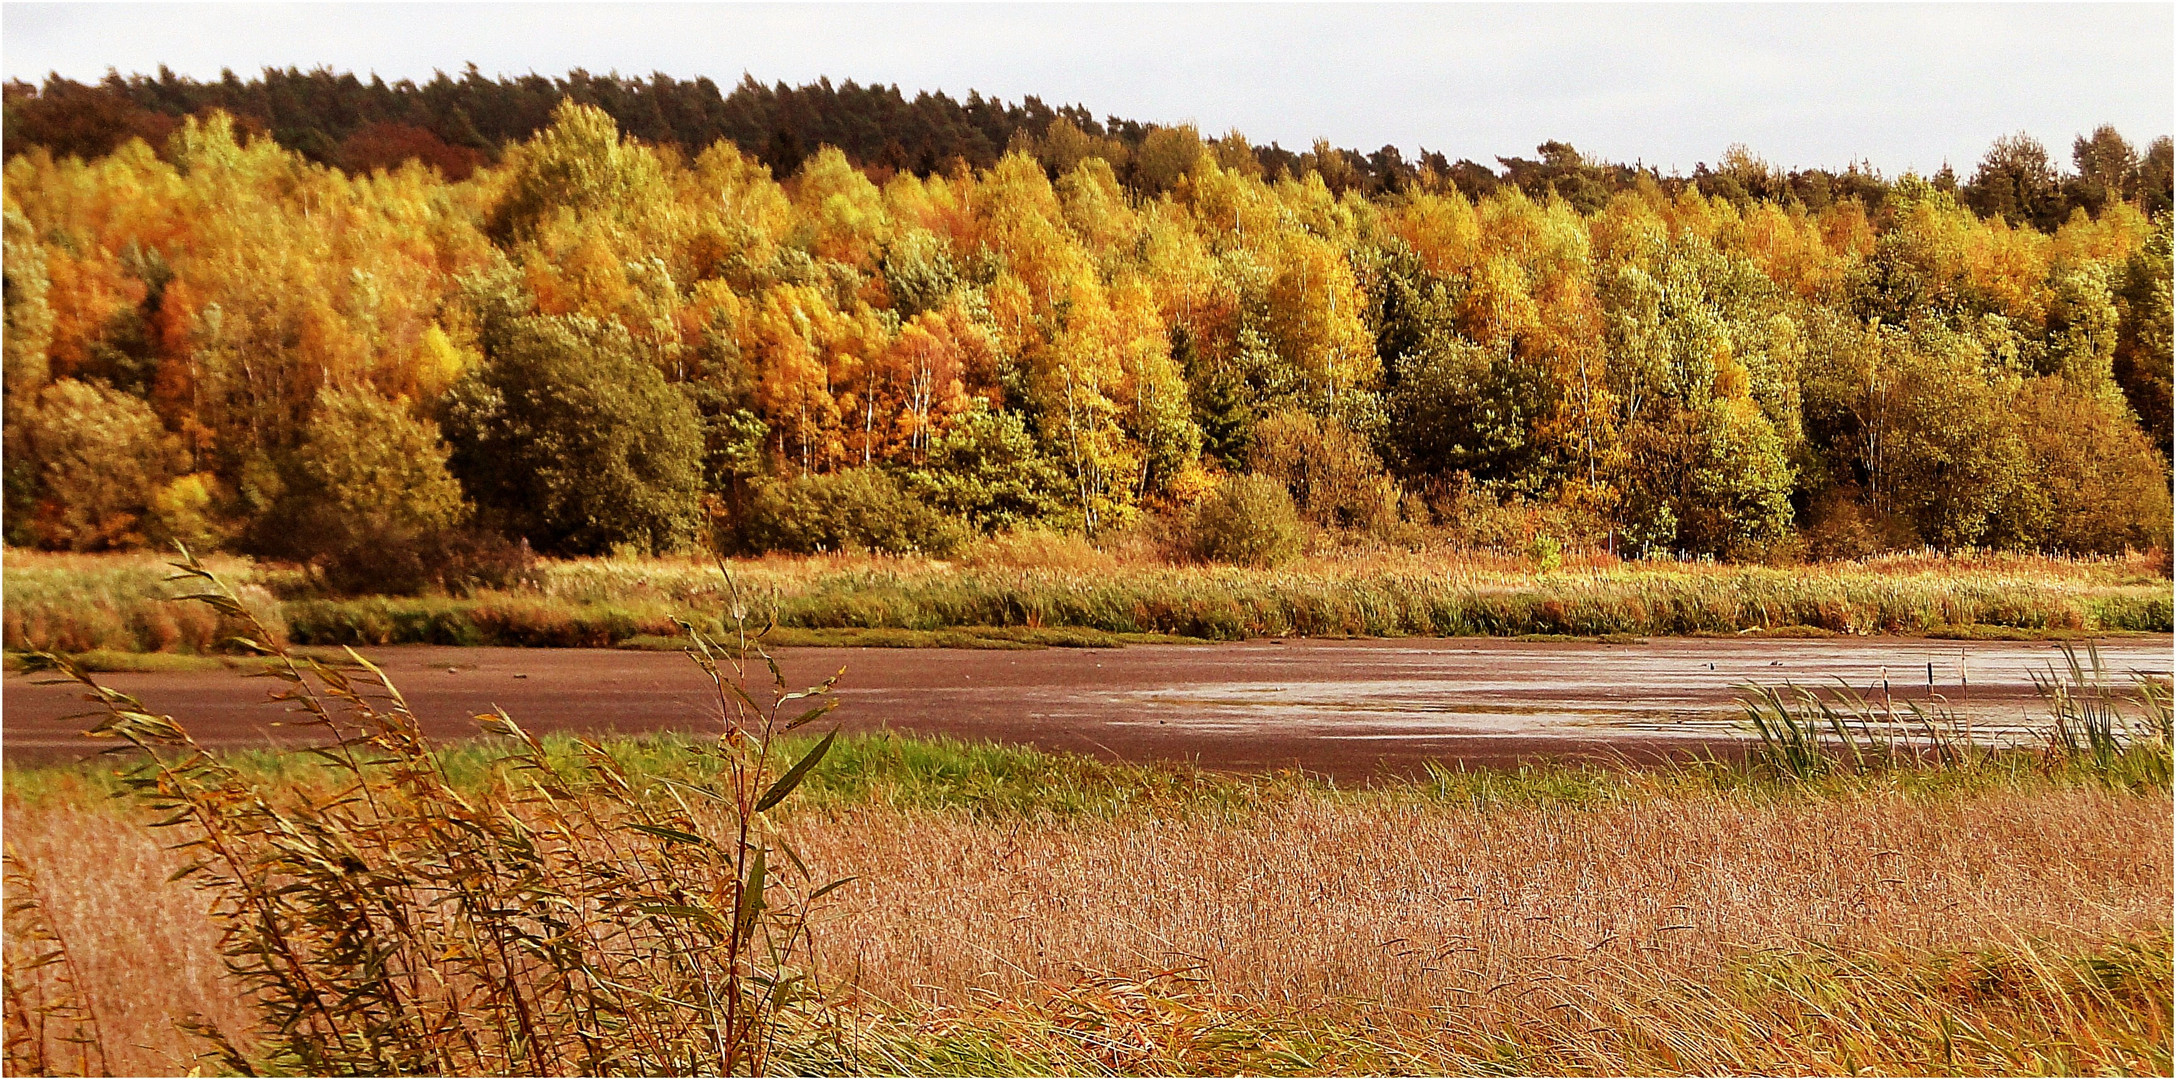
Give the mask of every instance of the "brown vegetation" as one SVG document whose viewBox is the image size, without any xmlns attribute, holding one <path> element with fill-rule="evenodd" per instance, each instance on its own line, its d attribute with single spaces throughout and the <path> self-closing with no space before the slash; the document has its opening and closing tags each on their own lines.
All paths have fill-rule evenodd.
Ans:
<svg viewBox="0 0 2176 1080">
<path fill-rule="evenodd" d="M 1959 634 L 1990 626 L 2026 631 L 2170 631 L 2172 608 L 2162 563 L 2145 557 L 2073 560 L 2009 554 L 1901 555 L 1797 568 L 1618 559 L 1537 541 L 1525 555 L 1316 546 L 1308 556 L 1276 569 L 1198 565 L 1154 535 L 1122 535 L 1099 547 L 1074 536 L 1029 532 L 974 542 L 948 560 L 878 556 L 767 557 L 731 564 L 747 586 L 778 598 L 780 625 L 801 630 L 1075 629 L 1110 634 L 1165 634 L 1220 640 L 1265 636 L 1658 635 L 1761 632 Z M 686 558 L 541 560 L 502 585 L 451 597 L 328 597 L 304 570 L 232 559 L 217 561 L 261 619 L 294 644 L 604 646 L 678 632 L 676 618 L 712 626 L 723 599 L 715 562 Z M 209 653 L 220 649 L 224 634 L 210 613 L 163 600 L 162 561 L 149 555 L 61 555 L 10 549 L 6 556 L 5 644 L 11 650 Z M 1254 528 L 1245 540 L 1285 551 L 1281 530 Z"/>
<path fill-rule="evenodd" d="M 1151 997 L 1236 1019 L 1377 1021 L 1382 1046 L 1431 1044 L 1428 1067 L 1469 1071 L 1501 1045 L 1539 1071 L 1840 1071 L 1862 1012 L 1888 1013 L 1890 1057 L 1857 1064 L 1886 1070 L 2167 1069 L 2167 959 L 2136 1012 L 2084 991 L 2043 1001 L 2034 980 L 2093 950 L 2167 939 L 2171 836 L 2167 795 L 2028 785 L 1949 797 L 1877 790 L 1842 798 L 1679 791 L 1656 784 L 1645 796 L 1586 806 L 1435 801 L 1422 788 L 1364 796 L 1272 789 L 1245 811 L 1055 820 L 866 804 L 796 815 L 790 830 L 802 858 L 829 876 L 858 876 L 818 927 L 829 971 L 885 1005 L 898 1038 L 937 1040 L 949 1022 L 1003 1029 L 1003 1001 L 1019 1024 L 1065 994 L 1094 993 L 1111 976 L 1150 981 Z M 52 883 L 53 918 L 76 948 L 122 1072 L 183 1070 L 195 1048 L 167 1019 L 194 1010 L 238 1026 L 240 1016 L 196 894 L 163 880 L 179 859 L 101 809 L 10 800 L 9 840 Z M 1894 993 L 1930 971 L 1959 986 L 1912 1003 L 1849 995 L 1827 1029 L 1792 995 L 1758 983 L 1821 976 L 1822 986 Z M 1911 1057 L 1942 1014 L 1988 1026 L 1978 1046 L 1960 1032 L 1954 1061 Z M 1156 1069 L 1186 1047 L 1177 1028 L 1113 1067 Z M 1804 1023 L 1806 1043 L 1763 1044 L 1755 1023 Z M 2031 1037 L 2050 1038 L 2045 1057 L 2013 1056 Z M 2010 968 L 1978 970 L 2005 948 Z"/>
</svg>

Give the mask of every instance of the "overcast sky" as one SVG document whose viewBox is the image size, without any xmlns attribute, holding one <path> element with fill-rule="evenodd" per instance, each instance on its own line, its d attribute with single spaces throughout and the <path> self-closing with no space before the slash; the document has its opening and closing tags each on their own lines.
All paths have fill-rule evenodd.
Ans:
<svg viewBox="0 0 2176 1080">
<path fill-rule="evenodd" d="M 1863 158 L 1889 174 L 1952 163 L 1965 173 L 1996 136 L 2024 129 L 2066 159 L 2073 136 L 2109 121 L 2139 146 L 2176 125 L 2176 5 L 1781 6 L 963 5 L 31 4 L 0 5 L 0 66 L 7 77 L 36 80 L 53 71 L 81 80 L 168 67 L 199 79 L 275 66 L 320 67 L 420 80 L 474 62 L 487 74 L 597 72 L 797 83 L 821 76 L 1015 100 L 1025 95 L 1149 122 L 1193 121 L 1212 135 L 1235 127 L 1254 140 L 1302 149 L 1319 134 L 1342 146 L 1440 150 L 1455 158 L 1530 154 L 1543 139 L 1565 139 L 1589 155 L 1686 171 L 1740 141 L 1778 165 L 1836 167 Z"/>
</svg>

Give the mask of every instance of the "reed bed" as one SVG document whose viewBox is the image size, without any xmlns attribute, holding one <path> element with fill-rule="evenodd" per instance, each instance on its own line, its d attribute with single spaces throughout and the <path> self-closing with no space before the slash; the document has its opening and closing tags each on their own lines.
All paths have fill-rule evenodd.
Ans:
<svg viewBox="0 0 2176 1080">
<path fill-rule="evenodd" d="M 1194 778 L 1007 751 L 869 743 L 809 783 L 807 804 L 779 821 L 801 859 L 825 877 L 857 878 L 815 910 L 813 928 L 831 1006 L 781 1035 L 778 1068 L 889 1072 L 1511 1071 L 1516 1072 L 2167 1072 L 2171 810 L 2168 795 L 2030 767 L 1967 777 L 1908 769 L 1799 786 L 1721 770 L 1669 775 L 1582 770 L 1446 775 L 1433 782 L 1341 791 L 1289 779 Z M 194 1011 L 231 1032 L 250 1030 L 199 894 L 167 878 L 184 860 L 83 787 L 9 796 L 8 840 L 44 880 L 52 919 L 74 950 L 116 1071 L 184 1072 L 204 1047 L 171 1022 Z M 1101 798 L 1030 801 L 1046 768 Z"/>
<path fill-rule="evenodd" d="M 482 731 L 506 742 L 492 758 L 490 791 L 464 795 L 383 671 L 354 655 L 347 667 L 302 660 L 278 644 L 230 586 L 185 551 L 170 579 L 245 635 L 235 640 L 269 654 L 264 674 L 283 683 L 273 696 L 319 737 L 305 756 L 324 767 L 318 785 L 276 785 L 200 748 L 182 725 L 105 686 L 64 655 L 35 657 L 84 686 L 93 735 L 113 739 L 129 766 L 113 778 L 180 864 L 164 881 L 195 893 L 214 938 L 224 991 L 244 1003 L 247 1023 L 224 1022 L 202 1011 L 169 1013 L 167 1021 L 197 1041 L 188 1069 L 244 1074 L 702 1074 L 764 1071 L 777 1018 L 816 991 L 806 964 L 808 904 L 845 882 L 817 886 L 769 819 L 831 747 L 828 735 L 787 766 L 775 739 L 828 713 L 830 682 L 790 692 L 776 664 L 743 632 L 728 651 L 690 628 L 688 654 L 716 687 L 715 740 L 680 748 L 709 783 L 638 788 L 601 748 L 581 743 L 578 761 L 556 761 L 504 712 L 476 717 Z M 109 1044 L 100 1006 L 59 905 L 73 892 L 69 878 L 41 888 L 36 864 L 7 849 L 6 1066 L 9 1073 L 106 1072 L 124 1044 Z M 760 657 L 772 680 L 760 698 L 750 668 Z"/>
<path fill-rule="evenodd" d="M 1061 1045 L 1062 997 L 1115 976 L 1163 981 L 1163 1037 L 1112 1037 L 1111 1011 L 1153 1029 L 1151 1007 L 1078 1006 L 1104 1025 L 1111 1070 L 1264 1068 L 1270 1061 L 1214 1051 L 1218 1012 L 1254 1028 L 1322 1017 L 1381 1029 L 1345 1047 L 1405 1048 L 1341 1063 L 1370 1071 L 1693 1072 L 2167 1071 L 2168 804 L 2097 790 L 1928 801 L 1892 796 L 1793 804 L 1740 799 L 1651 800 L 1581 810 L 1380 806 L 1299 797 L 1262 806 L 1244 821 L 1039 826 L 873 811 L 801 826 L 804 854 L 887 887 L 848 898 L 823 933 L 832 957 L 896 1015 L 923 1017 L 921 1043 L 960 1039 L 946 1024 L 998 1028 L 1037 1015 L 1047 1027 L 1027 1045 Z M 2066 959 L 2102 950 L 2128 956 L 2137 986 L 2102 991 Z M 1945 1017 L 1977 1035 L 1942 1048 Z M 1301 1071 L 1340 1063 L 1303 1053 L 1284 1067 Z M 1978 1000 L 1948 983 L 1979 980 Z M 1098 1061 L 1077 1045 L 1069 1068 Z"/>
<path fill-rule="evenodd" d="M 858 557 L 772 558 L 734 563 L 734 574 L 746 587 L 775 597 L 780 626 L 805 631 L 931 633 L 968 628 L 1234 640 L 1260 636 L 1671 635 L 1756 633 L 1863 634 L 2168 632 L 2173 628 L 2170 586 L 2143 560 L 2072 561 L 2011 556 L 1915 557 L 1793 568 L 1589 559 L 1542 574 L 1502 556 L 1384 554 L 1318 559 L 1280 572 L 1123 559 L 1078 544 L 989 546 L 960 561 Z M 682 620 L 720 632 L 721 586 L 714 563 L 673 559 L 597 559 L 539 562 L 523 586 L 459 597 L 325 597 L 299 571 L 241 566 L 231 575 L 267 624 L 293 644 L 606 646 L 677 635 Z M 10 649 L 207 652 L 221 647 L 215 622 L 174 612 L 157 583 L 157 562 L 148 556 L 62 557 L 10 552 L 5 569 L 5 642 Z M 888 644 L 947 644 L 928 636 Z"/>
<path fill-rule="evenodd" d="M 2151 690 L 2109 705 L 2126 740 L 2109 760 L 2050 726 L 2043 746 L 1953 758 L 1837 753 L 1836 768 L 1796 772 L 1775 756 L 1638 771 L 1584 765 L 1435 773 L 1426 780 L 1343 790 L 1295 776 L 1228 777 L 1179 766 L 1128 766 L 1013 748 L 873 736 L 841 741 L 805 775 L 798 809 L 775 819 L 799 859 L 824 877 L 855 879 L 809 912 L 823 1007 L 777 1015 L 773 1067 L 834 1073 L 1605 1072 L 2163 1073 L 2169 1071 L 2171 802 L 2164 740 L 2135 725 Z M 110 767 L 9 770 L 6 815 L 12 853 L 43 877 L 45 908 L 113 1070 L 168 1073 L 198 1066 L 206 1047 L 173 1019 L 196 1014 L 198 1028 L 248 1033 L 252 1023 L 200 894 L 171 878 L 188 861 L 128 816 Z M 717 784 L 722 770 L 693 737 L 650 737 L 591 746 L 563 737 L 533 747 L 541 772 L 558 773 L 601 751 L 635 787 L 653 791 Z M 301 805 L 326 803 L 341 776 L 297 753 L 254 753 L 226 762 L 247 784 Z M 480 806 L 506 794 L 505 744 L 465 743 L 434 755 L 452 791 Z M 811 748 L 804 739 L 776 748 L 789 760 Z M 688 828 L 713 834 L 719 821 L 699 814 Z M 2089 674 L 2054 699 L 2077 701 Z"/>
</svg>

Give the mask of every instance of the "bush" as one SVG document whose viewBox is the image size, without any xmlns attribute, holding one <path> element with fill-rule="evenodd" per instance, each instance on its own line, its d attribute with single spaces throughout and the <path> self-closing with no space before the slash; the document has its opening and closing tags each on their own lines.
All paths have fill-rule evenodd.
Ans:
<svg viewBox="0 0 2176 1080">
<path fill-rule="evenodd" d="M 1287 487 L 1273 478 L 1250 474 L 1228 478 L 1196 512 L 1192 530 L 1193 548 L 1200 558 L 1257 567 L 1273 567 L 1289 561 L 1299 553 L 1302 531 L 1297 507 Z"/>
<path fill-rule="evenodd" d="M 1251 460 L 1255 472 L 1282 482 L 1309 519 L 1326 527 L 1379 527 L 1397 520 L 1399 492 L 1365 438 L 1335 418 L 1324 419 L 1291 409 L 1268 415 L 1254 426 Z"/>
<path fill-rule="evenodd" d="M 11 409 L 8 456 L 21 457 L 19 467 L 10 469 L 10 511 L 29 511 L 27 519 L 9 521 L 11 539 L 75 551 L 129 547 L 144 543 L 144 522 L 154 500 L 176 470 L 180 450 L 149 405 L 138 398 L 101 384 L 62 379 L 43 388 L 32 407 Z"/>
<path fill-rule="evenodd" d="M 948 555 L 968 538 L 966 525 L 909 496 L 889 474 L 870 466 L 826 474 L 812 474 L 761 483 L 733 528 L 729 545 L 750 554 L 776 551 L 800 553 L 870 551 Z"/>
<path fill-rule="evenodd" d="M 496 522 L 547 551 L 596 555 L 625 545 L 656 551 L 676 547 L 694 536 L 703 479 L 704 431 L 693 404 L 638 355 L 625 328 L 577 316 L 496 319 L 490 331 L 491 361 L 475 370 L 449 394 L 448 432 L 457 446 L 452 464 L 469 491 Z"/>
<path fill-rule="evenodd" d="M 1805 536 L 1808 556 L 1818 561 L 1841 561 L 1862 559 L 1888 551 L 1911 547 L 1914 539 L 1909 524 L 1892 517 L 1884 517 L 1863 504 L 1855 487 L 1844 486 L 1827 489 L 1814 499 L 1809 513 L 1810 523 Z"/>
<path fill-rule="evenodd" d="M 435 425 L 412 417 L 404 407 L 366 390 L 341 391 L 322 389 L 296 466 L 301 480 L 291 491 L 295 503 L 282 519 L 295 525 L 281 548 L 324 569 L 328 583 L 341 592 L 413 593 L 438 580 L 451 532 L 468 517 L 470 508 L 446 466 L 447 452 Z"/>
</svg>

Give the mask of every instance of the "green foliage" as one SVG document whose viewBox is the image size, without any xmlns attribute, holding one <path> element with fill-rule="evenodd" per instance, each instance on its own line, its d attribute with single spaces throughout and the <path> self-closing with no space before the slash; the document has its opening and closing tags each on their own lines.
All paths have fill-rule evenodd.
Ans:
<svg viewBox="0 0 2176 1080">
<path fill-rule="evenodd" d="M 734 394 L 722 388 L 714 380 L 676 383 L 677 388 L 687 396 L 697 412 L 703 435 L 702 468 L 705 489 L 712 492 L 728 492 L 762 473 L 764 444 L 770 428 Z"/>
<path fill-rule="evenodd" d="M 1795 476 L 1772 425 L 1749 400 L 1715 399 L 1695 411 L 1677 413 L 1664 422 L 1636 427 L 1629 438 L 1635 470 L 1626 478 L 1627 538 L 1636 548 L 1733 557 L 1753 555 L 1787 535 L 1793 518 L 1790 498 Z"/>
<path fill-rule="evenodd" d="M 2172 314 L 2172 274 L 2171 239 L 2176 218 L 2166 214 L 2159 219 L 2146 243 L 2125 262 L 2116 297 L 2120 312 L 2118 341 L 2112 363 L 2113 374 L 2154 445 L 2166 456 L 2176 451 L 2172 446 L 2172 420 L 2176 420 L 2176 399 L 2171 395 L 2172 356 L 2176 356 L 2171 334 L 2176 332 L 2176 316 Z"/>
<path fill-rule="evenodd" d="M 288 491 L 297 506 L 284 516 L 301 527 L 282 545 L 298 557 L 320 560 L 333 587 L 344 591 L 413 592 L 436 577 L 446 537 L 471 511 L 446 465 L 448 453 L 434 424 L 414 418 L 405 407 L 364 390 L 325 389 L 318 392 L 317 407 L 298 455 L 299 482 Z"/>
<path fill-rule="evenodd" d="M 493 213 L 487 230 L 499 237 L 527 237 L 554 213 L 608 214 L 639 205 L 653 197 L 663 178 L 654 157 L 633 147 L 622 145 L 618 126 L 610 115 L 593 106 L 575 104 L 571 99 L 562 102 L 552 114 L 551 124 L 509 156 L 510 175 L 506 194 Z"/>
<path fill-rule="evenodd" d="M 2044 145 L 2023 132 L 1997 139 L 1979 164 L 1972 179 L 1962 192 L 1965 201 L 1982 215 L 2003 217 L 2013 225 L 2051 229 L 2062 220 L 2065 207 L 2054 165 Z"/>
<path fill-rule="evenodd" d="M 1538 369 L 1517 362 L 1503 350 L 1492 350 L 1459 338 L 1432 338 L 1396 360 L 1397 382 L 1389 397 L 1390 439 L 1401 451 L 1409 473 L 1443 475 L 1463 471 L 1485 481 L 1507 481 L 1516 486 L 1537 487 L 1540 448 L 1532 437 L 1535 423 L 1550 411 L 1550 392 Z"/>
<path fill-rule="evenodd" d="M 961 286 L 961 275 L 952 258 L 935 236 L 925 231 L 916 230 L 899 237 L 886 251 L 880 268 L 892 302 L 892 309 L 904 320 L 939 307 Z"/>
<path fill-rule="evenodd" d="M 579 316 L 524 316 L 506 320 L 495 329 L 489 360 L 454 390 L 446 414 L 455 449 L 452 467 L 482 508 L 542 550 L 589 554 L 626 546 L 654 552 L 683 545 L 693 537 L 702 478 L 703 431 L 693 406 L 653 368 L 637 359 L 626 330 Z"/>
<path fill-rule="evenodd" d="M 867 467 L 760 483 L 733 529 L 738 548 L 750 552 L 866 552 L 949 554 L 966 538 L 963 524 L 908 494 L 896 480 L 883 470 Z"/>
<path fill-rule="evenodd" d="M 1555 573 L 1561 568 L 1563 550 L 1561 542 L 1553 536 L 1544 533 L 1537 535 L 1528 547 L 1527 554 L 1539 573 Z"/>
<path fill-rule="evenodd" d="M 2095 264 L 2057 267 L 2049 276 L 2051 299 L 2047 316 L 2047 339 L 2040 374 L 2060 375 L 2081 393 L 2096 394 L 2112 391 L 2112 358 L 2117 339 L 2118 313 L 2104 268 Z"/>
<path fill-rule="evenodd" d="M 1196 510 L 1191 531 L 1192 547 L 1201 558 L 1240 565 L 1274 568 L 1298 556 L 1303 535 L 1297 509 L 1288 488 L 1275 478 L 1251 474 L 1229 477 Z"/>
<path fill-rule="evenodd" d="M 984 531 L 1000 532 L 1038 524 L 1061 513 L 1066 483 L 1063 473 L 1042 454 L 1020 413 L 994 411 L 979 402 L 932 441 L 925 464 L 906 473 L 906 490 L 945 513 L 962 516 Z"/>
<path fill-rule="evenodd" d="M 1172 127 L 1157 127 L 1150 130 L 1143 140 L 1133 163 L 1142 190 L 1153 193 L 1167 191 L 1192 171 L 1206 151 L 1199 133 L 1190 123 Z"/>
<path fill-rule="evenodd" d="M 2027 458 L 2014 416 L 2008 407 L 2012 383 L 1958 352 L 1907 347 L 1893 354 L 1893 367 L 1877 376 L 1882 381 L 1869 396 L 1869 466 L 1875 470 L 1876 505 L 1908 517 L 1924 540 L 1942 546 L 1970 546 L 1986 540 L 1999 512 L 2020 481 Z"/>
</svg>

